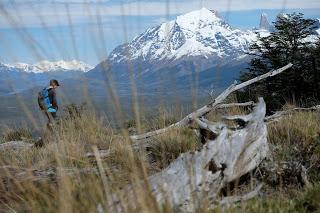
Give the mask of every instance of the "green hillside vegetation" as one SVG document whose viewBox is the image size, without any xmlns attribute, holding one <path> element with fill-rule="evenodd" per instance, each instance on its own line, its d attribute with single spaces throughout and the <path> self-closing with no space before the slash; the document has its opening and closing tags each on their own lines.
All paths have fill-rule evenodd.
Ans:
<svg viewBox="0 0 320 213">
<path fill-rule="evenodd" d="M 291 62 L 295 65 L 291 70 L 280 75 L 251 86 L 244 91 L 238 93 L 238 100 L 253 100 L 258 97 L 264 97 L 266 101 L 269 111 L 279 109 L 286 103 L 292 103 L 298 105 L 314 105 L 320 101 L 320 72 L 319 68 L 320 62 L 320 43 L 319 36 L 314 35 L 314 30 L 315 21 L 311 19 L 307 19 L 303 18 L 303 14 L 298 14 L 294 13 L 286 16 L 279 16 L 275 23 L 275 30 L 270 36 L 264 37 L 260 37 L 257 43 L 251 46 L 251 53 L 254 57 L 251 61 L 248 70 L 243 72 L 240 77 L 240 81 L 245 81 L 287 64 Z"/>
</svg>

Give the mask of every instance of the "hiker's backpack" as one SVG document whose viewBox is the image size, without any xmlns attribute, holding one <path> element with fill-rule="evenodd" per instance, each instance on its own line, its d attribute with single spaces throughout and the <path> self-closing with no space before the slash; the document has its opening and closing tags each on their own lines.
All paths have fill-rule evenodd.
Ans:
<svg viewBox="0 0 320 213">
<path fill-rule="evenodd" d="M 44 88 L 43 90 L 39 92 L 38 97 L 38 101 L 39 107 L 43 110 L 47 110 L 51 108 L 52 108 L 52 104 L 49 97 L 49 90 L 48 88 Z"/>
</svg>

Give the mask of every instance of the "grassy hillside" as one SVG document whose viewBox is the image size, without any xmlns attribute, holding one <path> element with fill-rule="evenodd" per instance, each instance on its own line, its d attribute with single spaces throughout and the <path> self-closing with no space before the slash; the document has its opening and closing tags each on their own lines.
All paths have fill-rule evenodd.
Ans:
<svg viewBox="0 0 320 213">
<path fill-rule="evenodd" d="M 115 195 L 119 204 L 130 203 L 135 204 L 135 208 L 121 209 L 126 212 L 174 212 L 170 205 L 159 206 L 155 200 L 148 185 L 147 177 L 165 168 L 182 153 L 189 151 L 197 151 L 202 145 L 191 129 L 173 130 L 152 140 L 151 147 L 146 150 L 133 151 L 126 135 L 128 131 L 136 133 L 135 122 L 127 122 L 127 128 L 123 131 L 112 128 L 107 122 L 90 111 L 84 110 L 81 115 L 73 111 L 69 111 L 52 132 L 43 130 L 43 141 L 45 145 L 42 147 L 19 151 L 15 150 L 2 151 L 0 155 L 0 208 L 6 211 L 29 212 L 80 212 L 108 212 L 108 203 L 115 202 Z M 315 112 L 300 112 L 286 117 L 277 122 L 268 124 L 269 142 L 271 148 L 270 157 L 276 162 L 298 162 L 306 166 L 310 185 L 305 186 L 289 174 L 281 174 L 281 171 L 275 171 L 277 179 L 270 181 L 270 177 L 262 175 L 259 168 L 252 173 L 254 180 L 265 182 L 261 196 L 249 201 L 239 203 L 226 210 L 232 212 L 303 212 L 320 211 L 319 201 L 320 193 L 320 114 Z M 143 131 L 164 127 L 181 118 L 173 116 L 166 112 L 161 112 L 157 117 L 142 121 Z M 2 142 L 22 139 L 31 143 L 36 142 L 26 129 L 12 129 L 6 131 L 1 140 Z M 202 198 L 196 198 L 194 202 L 199 204 L 199 212 L 207 212 L 208 203 Z M 134 190 L 135 196 L 129 200 L 125 189 L 129 184 Z M 99 154 L 98 150 L 107 150 L 111 151 L 109 156 L 105 157 Z M 243 191 L 248 191 L 254 183 L 247 183 L 243 182 Z M 212 121 L 219 118 L 219 113 L 208 115 Z M 232 109 L 229 113 L 240 113 L 243 109 Z M 235 193 L 231 188 L 225 192 L 231 195 Z M 218 213 L 224 209 L 215 209 Z"/>
</svg>

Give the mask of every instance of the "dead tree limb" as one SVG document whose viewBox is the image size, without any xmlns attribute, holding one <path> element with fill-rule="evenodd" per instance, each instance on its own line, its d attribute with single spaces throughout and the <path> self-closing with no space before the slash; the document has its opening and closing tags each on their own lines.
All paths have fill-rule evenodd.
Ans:
<svg viewBox="0 0 320 213">
<path fill-rule="evenodd" d="M 286 111 L 278 111 L 273 114 L 273 115 L 265 117 L 265 122 L 270 122 L 279 121 L 283 117 L 287 115 L 289 115 L 295 112 L 301 112 L 316 111 L 320 111 L 320 105 L 317 105 L 312 107 L 306 108 L 296 108 L 290 109 Z"/>
<path fill-rule="evenodd" d="M 70 176 L 81 175 L 86 175 L 93 174 L 97 175 L 99 174 L 97 169 L 93 167 L 85 168 L 61 168 L 51 167 L 41 170 L 36 169 L 22 168 L 11 166 L 0 166 L 0 180 L 4 178 L 9 179 L 14 179 L 14 180 L 19 182 L 32 181 L 51 180 L 53 181 L 57 179 L 59 175 L 58 174 L 58 170 L 63 173 Z"/>
<path fill-rule="evenodd" d="M 279 69 L 271 71 L 262 75 L 237 85 L 236 82 L 229 87 L 217 97 L 210 103 L 184 117 L 182 120 L 167 127 L 162 129 L 160 129 L 143 134 L 130 136 L 130 138 L 134 141 L 144 140 L 144 139 L 167 132 L 169 130 L 176 127 L 180 127 L 189 125 L 194 119 L 203 116 L 208 113 L 215 108 L 232 93 L 236 91 L 244 88 L 252 84 L 267 78 L 273 76 L 277 75 L 290 68 L 294 65 L 290 63 L 289 64 Z"/>
<path fill-rule="evenodd" d="M 235 196 L 227 197 L 224 198 L 220 201 L 219 206 L 224 206 L 228 207 L 232 204 L 237 203 L 235 202 L 245 201 L 253 198 L 259 195 L 259 193 L 263 185 L 264 184 L 259 184 L 254 190 L 244 195 Z"/>
<path fill-rule="evenodd" d="M 9 141 L 11 142 L 7 142 L 0 144 L 0 151 L 13 150 L 24 150 L 29 149 L 33 147 L 33 144 L 22 141 Z"/>
<path fill-rule="evenodd" d="M 260 99 L 260 101 L 252 113 L 252 116 L 245 128 L 234 131 L 229 130 L 224 126 L 216 139 L 208 142 L 199 152 L 189 153 L 183 154 L 166 168 L 165 170 L 150 177 L 149 180 L 152 191 L 157 200 L 160 204 L 169 201 L 173 207 L 184 212 L 194 212 L 197 207 L 193 201 L 193 197 L 205 197 L 209 200 L 215 200 L 219 199 L 219 193 L 221 189 L 231 182 L 246 174 L 256 168 L 267 155 L 268 150 L 267 139 L 267 129 L 264 120 L 266 109 L 263 99 Z"/>
<path fill-rule="evenodd" d="M 238 103 L 233 103 L 225 104 L 221 104 L 216 107 L 219 109 L 227 108 L 236 107 L 242 107 L 253 106 L 256 104 L 252 101 L 248 101 L 250 102 Z"/>
<path fill-rule="evenodd" d="M 109 157 L 112 152 L 111 150 L 98 150 L 100 158 L 104 158 Z M 86 153 L 86 157 L 91 158 L 95 158 L 95 154 L 90 152 L 88 153 Z"/>
</svg>

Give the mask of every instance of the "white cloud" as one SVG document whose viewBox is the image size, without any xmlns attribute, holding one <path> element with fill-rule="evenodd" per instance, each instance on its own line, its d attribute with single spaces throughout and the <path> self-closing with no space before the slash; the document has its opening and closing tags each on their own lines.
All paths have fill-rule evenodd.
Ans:
<svg viewBox="0 0 320 213">
<path fill-rule="evenodd" d="M 42 21 L 48 26 L 68 26 L 68 15 L 74 24 L 96 22 L 97 13 L 100 13 L 102 19 L 106 20 L 112 16 L 164 16 L 184 13 L 204 7 L 222 12 L 227 11 L 251 10 L 258 9 L 297 9 L 320 8 L 320 0 L 267 0 L 210 0 L 187 0 L 183 1 L 179 0 L 163 1 L 140 1 L 126 0 L 124 4 L 116 3 L 119 1 L 111 0 L 61 0 L 51 1 L 47 0 L 37 1 L 27 1 L 17 0 L 15 5 L 5 3 L 3 8 L 8 12 L 9 16 L 14 17 L 18 26 L 21 25 L 29 27 L 36 26 L 42 26 Z M 6 18 L 0 17 L 0 27 L 12 27 L 13 23 Z M 0 11 L 0 15 L 4 16 L 4 11 Z"/>
</svg>

